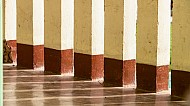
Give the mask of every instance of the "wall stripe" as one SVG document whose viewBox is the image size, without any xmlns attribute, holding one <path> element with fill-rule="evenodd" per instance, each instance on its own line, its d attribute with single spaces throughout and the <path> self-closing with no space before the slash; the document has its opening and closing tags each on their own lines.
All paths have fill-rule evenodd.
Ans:
<svg viewBox="0 0 190 106">
<path fill-rule="evenodd" d="M 5 19 L 5 39 L 8 40 L 16 40 L 16 0 L 5 0 L 5 17 L 4 15 Z"/>
<path fill-rule="evenodd" d="M 2 94 L 3 90 L 3 43 L 1 42 L 0 45 L 0 93 L 1 91 L 0 98 L 0 105 L 3 106 L 3 92 Z M 2 25 L 3 21 L 2 17 L 3 13 L 3 5 L 0 5 L 0 17 L 1 15 L 0 20 L 0 41 L 2 41 L 3 41 L 2 37 L 3 39 L 3 23 Z M 4 3 L 2 1 L 2 0 L 0 0 L 0 4 Z"/>
</svg>

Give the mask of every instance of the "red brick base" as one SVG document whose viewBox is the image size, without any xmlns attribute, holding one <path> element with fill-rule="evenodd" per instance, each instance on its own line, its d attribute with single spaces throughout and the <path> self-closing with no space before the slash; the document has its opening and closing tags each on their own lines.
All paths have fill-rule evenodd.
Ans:
<svg viewBox="0 0 190 106">
<path fill-rule="evenodd" d="M 130 85 L 134 85 L 135 83 L 135 69 L 136 61 L 134 60 L 128 60 L 122 61 L 124 60 L 119 60 L 107 58 L 105 58 L 104 62 L 105 66 L 104 71 L 104 80 L 105 84 L 110 84 L 112 86 L 117 86 Z"/>
<path fill-rule="evenodd" d="M 154 66 L 150 65 L 142 64 L 137 63 L 137 69 L 136 67 L 137 73 L 136 71 L 137 83 L 137 89 L 143 90 L 149 92 L 157 92 L 165 90 L 168 90 L 168 85 L 169 71 L 169 67 L 168 65 L 164 66 Z"/>
<path fill-rule="evenodd" d="M 56 74 L 58 75 L 68 73 L 73 73 L 73 49 L 63 50 L 57 50 L 48 48 L 44 48 L 44 54 L 45 66 L 44 64 L 45 69 L 45 73 L 48 74 Z"/>
<path fill-rule="evenodd" d="M 25 68 L 30 69 L 39 68 L 37 67 L 42 67 L 44 64 L 44 46 L 42 45 L 29 45 L 17 43 L 17 67 Z"/>
<path fill-rule="evenodd" d="M 12 56 L 13 62 L 16 62 L 17 60 L 17 47 L 16 40 L 8 40 L 7 42 L 8 44 L 11 48 Z"/>
<path fill-rule="evenodd" d="M 103 71 L 104 69 L 104 59 L 103 55 L 91 55 L 79 53 L 74 53 L 74 76 L 79 78 L 90 79 L 92 80 L 96 79 L 103 78 L 104 74 L 103 76 L 104 73 Z"/>
<path fill-rule="evenodd" d="M 172 96 L 177 96 L 183 98 L 185 98 L 190 91 L 190 72 L 183 71 L 179 70 L 172 70 L 171 73 L 171 92 Z"/>
</svg>

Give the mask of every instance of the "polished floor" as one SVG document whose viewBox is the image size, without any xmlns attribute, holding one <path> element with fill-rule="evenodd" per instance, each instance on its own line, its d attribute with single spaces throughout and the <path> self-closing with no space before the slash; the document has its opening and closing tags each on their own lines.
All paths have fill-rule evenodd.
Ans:
<svg viewBox="0 0 190 106">
<path fill-rule="evenodd" d="M 176 98 L 171 99 L 170 95 L 170 91 L 166 91 L 161 93 L 142 93 L 138 92 L 138 94 L 134 88 L 110 87 L 103 87 L 102 81 L 93 81 L 78 79 L 75 78 L 71 75 L 64 76 L 58 75 L 44 75 L 43 69 L 34 70 L 24 69 L 16 69 L 16 67 L 10 64 L 3 65 L 4 68 L 4 93 L 3 91 L 4 97 L 4 106 L 121 106 L 178 106 L 188 106 L 188 103 L 185 101 L 179 100 Z"/>
</svg>

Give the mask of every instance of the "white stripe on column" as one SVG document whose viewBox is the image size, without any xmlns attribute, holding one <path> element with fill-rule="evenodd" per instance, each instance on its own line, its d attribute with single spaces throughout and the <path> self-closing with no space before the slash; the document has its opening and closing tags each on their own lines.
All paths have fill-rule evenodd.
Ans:
<svg viewBox="0 0 190 106">
<path fill-rule="evenodd" d="M 33 0 L 33 45 L 43 45 L 44 43 L 44 0 Z"/>
<path fill-rule="evenodd" d="M 74 33 L 74 0 L 62 0 L 61 3 L 61 50 L 72 49 L 73 49 Z"/>
<path fill-rule="evenodd" d="M 123 45 L 124 43 L 123 48 L 123 60 L 129 60 L 136 59 L 136 28 L 137 12 L 137 0 L 124 0 L 124 30 Z"/>
<path fill-rule="evenodd" d="M 104 0 L 92 0 L 92 55 L 104 54 Z"/>
<path fill-rule="evenodd" d="M 5 0 L 5 39 L 8 40 L 16 40 L 16 0 Z"/>
<path fill-rule="evenodd" d="M 157 66 L 168 65 L 170 64 L 170 23 L 171 25 L 170 20 L 171 12 L 170 8 L 171 0 L 158 0 L 159 4 L 158 2 L 158 24 L 159 22 L 158 29 L 158 40 L 157 57 Z"/>
</svg>

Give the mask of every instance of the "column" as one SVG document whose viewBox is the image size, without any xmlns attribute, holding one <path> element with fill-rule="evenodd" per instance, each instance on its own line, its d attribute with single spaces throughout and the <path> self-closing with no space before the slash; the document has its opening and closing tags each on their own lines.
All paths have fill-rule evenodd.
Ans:
<svg viewBox="0 0 190 106">
<path fill-rule="evenodd" d="M 73 46 L 74 26 L 74 0 L 45 0 L 45 44 L 44 55 L 45 63 L 45 73 L 50 74 L 69 74 L 73 73 Z"/>
<path fill-rule="evenodd" d="M 104 0 L 75 0 L 75 5 L 74 3 L 75 8 L 74 17 L 75 15 L 74 34 L 74 67 L 75 73 L 74 71 L 74 76 L 77 77 L 95 80 L 96 79 L 103 78 L 103 72 L 104 60 L 103 56 L 104 52 Z"/>
<path fill-rule="evenodd" d="M 135 84 L 135 75 L 136 55 L 136 28 L 137 8 L 137 0 L 105 0 L 105 47 L 104 45 L 105 51 L 105 55 L 104 59 L 105 63 L 104 74 L 104 82 L 107 83 L 111 84 L 114 86 L 124 86 L 122 85 L 129 86 L 134 86 Z"/>
<path fill-rule="evenodd" d="M 138 8 L 137 29 L 137 66 L 136 70 L 137 84 L 137 89 L 138 89 L 150 92 L 156 92 L 169 89 L 168 88 L 168 76 L 169 72 L 170 54 L 170 6 L 171 0 L 138 0 Z"/>
<path fill-rule="evenodd" d="M 44 64 L 44 1 L 42 0 L 17 0 L 17 65 L 18 67 L 31 68 L 38 68 L 43 66 Z"/>
<path fill-rule="evenodd" d="M 190 13 L 190 6 L 189 8 L 190 2 L 189 0 L 179 0 L 181 1 L 176 0 L 172 2 L 174 3 L 174 5 L 173 9 L 173 13 L 172 32 L 172 64 L 171 79 L 172 83 L 171 88 L 172 96 L 176 96 L 184 98 L 186 96 L 188 96 L 184 94 L 189 94 L 188 91 L 190 91 L 190 60 L 189 62 L 190 56 L 190 52 L 189 48 L 190 40 L 189 35 L 190 31 L 189 29 L 190 27 L 188 22 L 190 21 L 190 16 L 189 11 Z"/>
<path fill-rule="evenodd" d="M 3 17 L 4 15 L 3 19 L 4 23 L 3 22 L 4 27 L 3 27 L 4 29 L 3 34 L 3 38 L 6 39 L 6 40 L 8 44 L 11 48 L 12 56 L 11 54 L 14 63 L 15 61 L 16 63 L 16 53 L 17 55 L 16 51 L 17 53 L 16 48 L 17 50 L 16 43 L 16 0 L 3 0 L 3 6 L 4 4 L 3 9 L 4 9 L 3 14 L 4 14 Z"/>
</svg>

